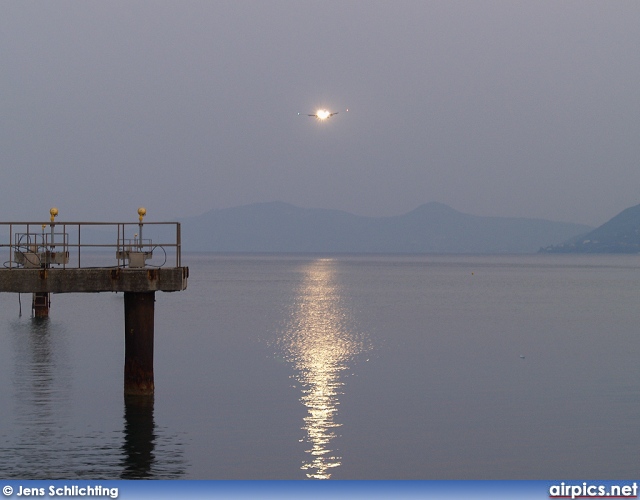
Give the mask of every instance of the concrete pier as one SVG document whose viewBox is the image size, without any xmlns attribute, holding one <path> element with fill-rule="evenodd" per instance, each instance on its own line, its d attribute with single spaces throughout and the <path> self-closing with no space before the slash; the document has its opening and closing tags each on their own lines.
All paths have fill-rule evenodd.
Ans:
<svg viewBox="0 0 640 500">
<path fill-rule="evenodd" d="M 27 293 L 84 293 L 107 292 L 144 292 L 163 291 L 168 292 L 186 290 L 188 274 L 188 267 L 148 268 L 138 268 L 132 269 L 115 267 L 117 268 L 72 268 L 62 269 L 58 268 L 36 269 L 0 269 L 0 292 Z"/>
<path fill-rule="evenodd" d="M 28 222 L 0 223 L 0 235 L 8 232 L 9 238 L 5 244 L 0 241 L 0 253 L 8 251 L 5 267 L 0 269 L 0 292 L 19 293 L 32 293 L 32 306 L 34 316 L 40 318 L 49 317 L 51 293 L 65 293 L 124 292 L 125 337 L 124 392 L 126 397 L 152 397 L 154 392 L 154 321 L 155 291 L 172 292 L 186 290 L 189 270 L 181 265 L 180 223 L 142 223 L 146 210 L 141 207 L 138 211 L 139 219 L 138 223 L 90 223 L 82 222 L 54 223 L 58 211 L 53 207 L 50 212 L 51 218 L 49 223 Z M 80 255 L 92 257 L 98 251 L 112 252 L 111 265 L 100 267 L 82 267 Z M 165 237 L 174 229 L 175 241 L 142 239 L 143 225 L 146 233 L 152 230 Z M 160 265 L 152 265 L 154 251 L 165 257 Z M 175 256 L 175 265 L 167 264 L 169 251 Z M 105 243 L 97 241 L 100 236 L 109 238 Z M 89 234 L 85 241 L 81 241 L 81 234 Z M 77 265 L 69 264 L 74 258 Z M 109 235 L 110 225 L 114 231 Z"/>
</svg>

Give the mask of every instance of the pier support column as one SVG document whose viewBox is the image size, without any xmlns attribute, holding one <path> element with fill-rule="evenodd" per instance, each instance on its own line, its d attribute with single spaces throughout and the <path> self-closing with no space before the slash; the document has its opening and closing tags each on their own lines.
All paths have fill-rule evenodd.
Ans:
<svg viewBox="0 0 640 500">
<path fill-rule="evenodd" d="M 124 292 L 125 320 L 125 355 L 124 378 L 124 395 L 153 395 L 154 389 L 153 355 L 154 349 L 154 312 L 155 292 Z"/>
<path fill-rule="evenodd" d="M 38 292 L 32 294 L 32 307 L 34 314 L 35 318 L 45 318 L 49 316 L 50 301 L 50 297 L 49 293 L 42 293 Z"/>
</svg>

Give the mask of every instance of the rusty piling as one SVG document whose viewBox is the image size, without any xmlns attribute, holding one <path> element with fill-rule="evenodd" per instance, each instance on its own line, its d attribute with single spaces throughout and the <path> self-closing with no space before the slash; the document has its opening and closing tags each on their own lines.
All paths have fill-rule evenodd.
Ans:
<svg viewBox="0 0 640 500">
<path fill-rule="evenodd" d="M 125 354 L 124 377 L 124 395 L 139 396 L 152 396 L 154 392 L 154 376 L 153 365 L 154 343 L 154 312 L 155 292 L 124 292 L 125 320 Z"/>
<path fill-rule="evenodd" d="M 32 305 L 33 313 L 35 318 L 45 318 L 49 316 L 50 302 L 50 297 L 49 293 L 32 293 Z"/>
</svg>

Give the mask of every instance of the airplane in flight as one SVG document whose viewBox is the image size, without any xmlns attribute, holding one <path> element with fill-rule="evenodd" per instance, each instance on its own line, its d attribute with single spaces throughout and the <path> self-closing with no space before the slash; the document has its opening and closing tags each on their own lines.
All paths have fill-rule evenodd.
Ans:
<svg viewBox="0 0 640 500">
<path fill-rule="evenodd" d="M 318 109 L 315 114 L 307 114 L 307 116 L 311 117 L 315 117 L 319 119 L 320 120 L 324 120 L 338 114 L 338 112 L 331 112 L 325 109 Z M 302 113 L 298 113 L 299 116 Z"/>
</svg>

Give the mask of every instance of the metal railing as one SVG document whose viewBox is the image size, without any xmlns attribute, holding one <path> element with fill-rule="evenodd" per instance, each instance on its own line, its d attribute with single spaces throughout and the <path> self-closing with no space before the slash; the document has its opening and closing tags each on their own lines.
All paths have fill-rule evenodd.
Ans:
<svg viewBox="0 0 640 500">
<path fill-rule="evenodd" d="M 157 222 L 135 223 L 103 222 L 0 222 L 0 260 L 5 268 L 14 269 L 58 266 L 62 268 L 103 267 L 125 267 L 129 261 L 129 267 L 170 267 L 175 261 L 175 267 L 181 267 L 181 241 L 180 222 Z"/>
</svg>

